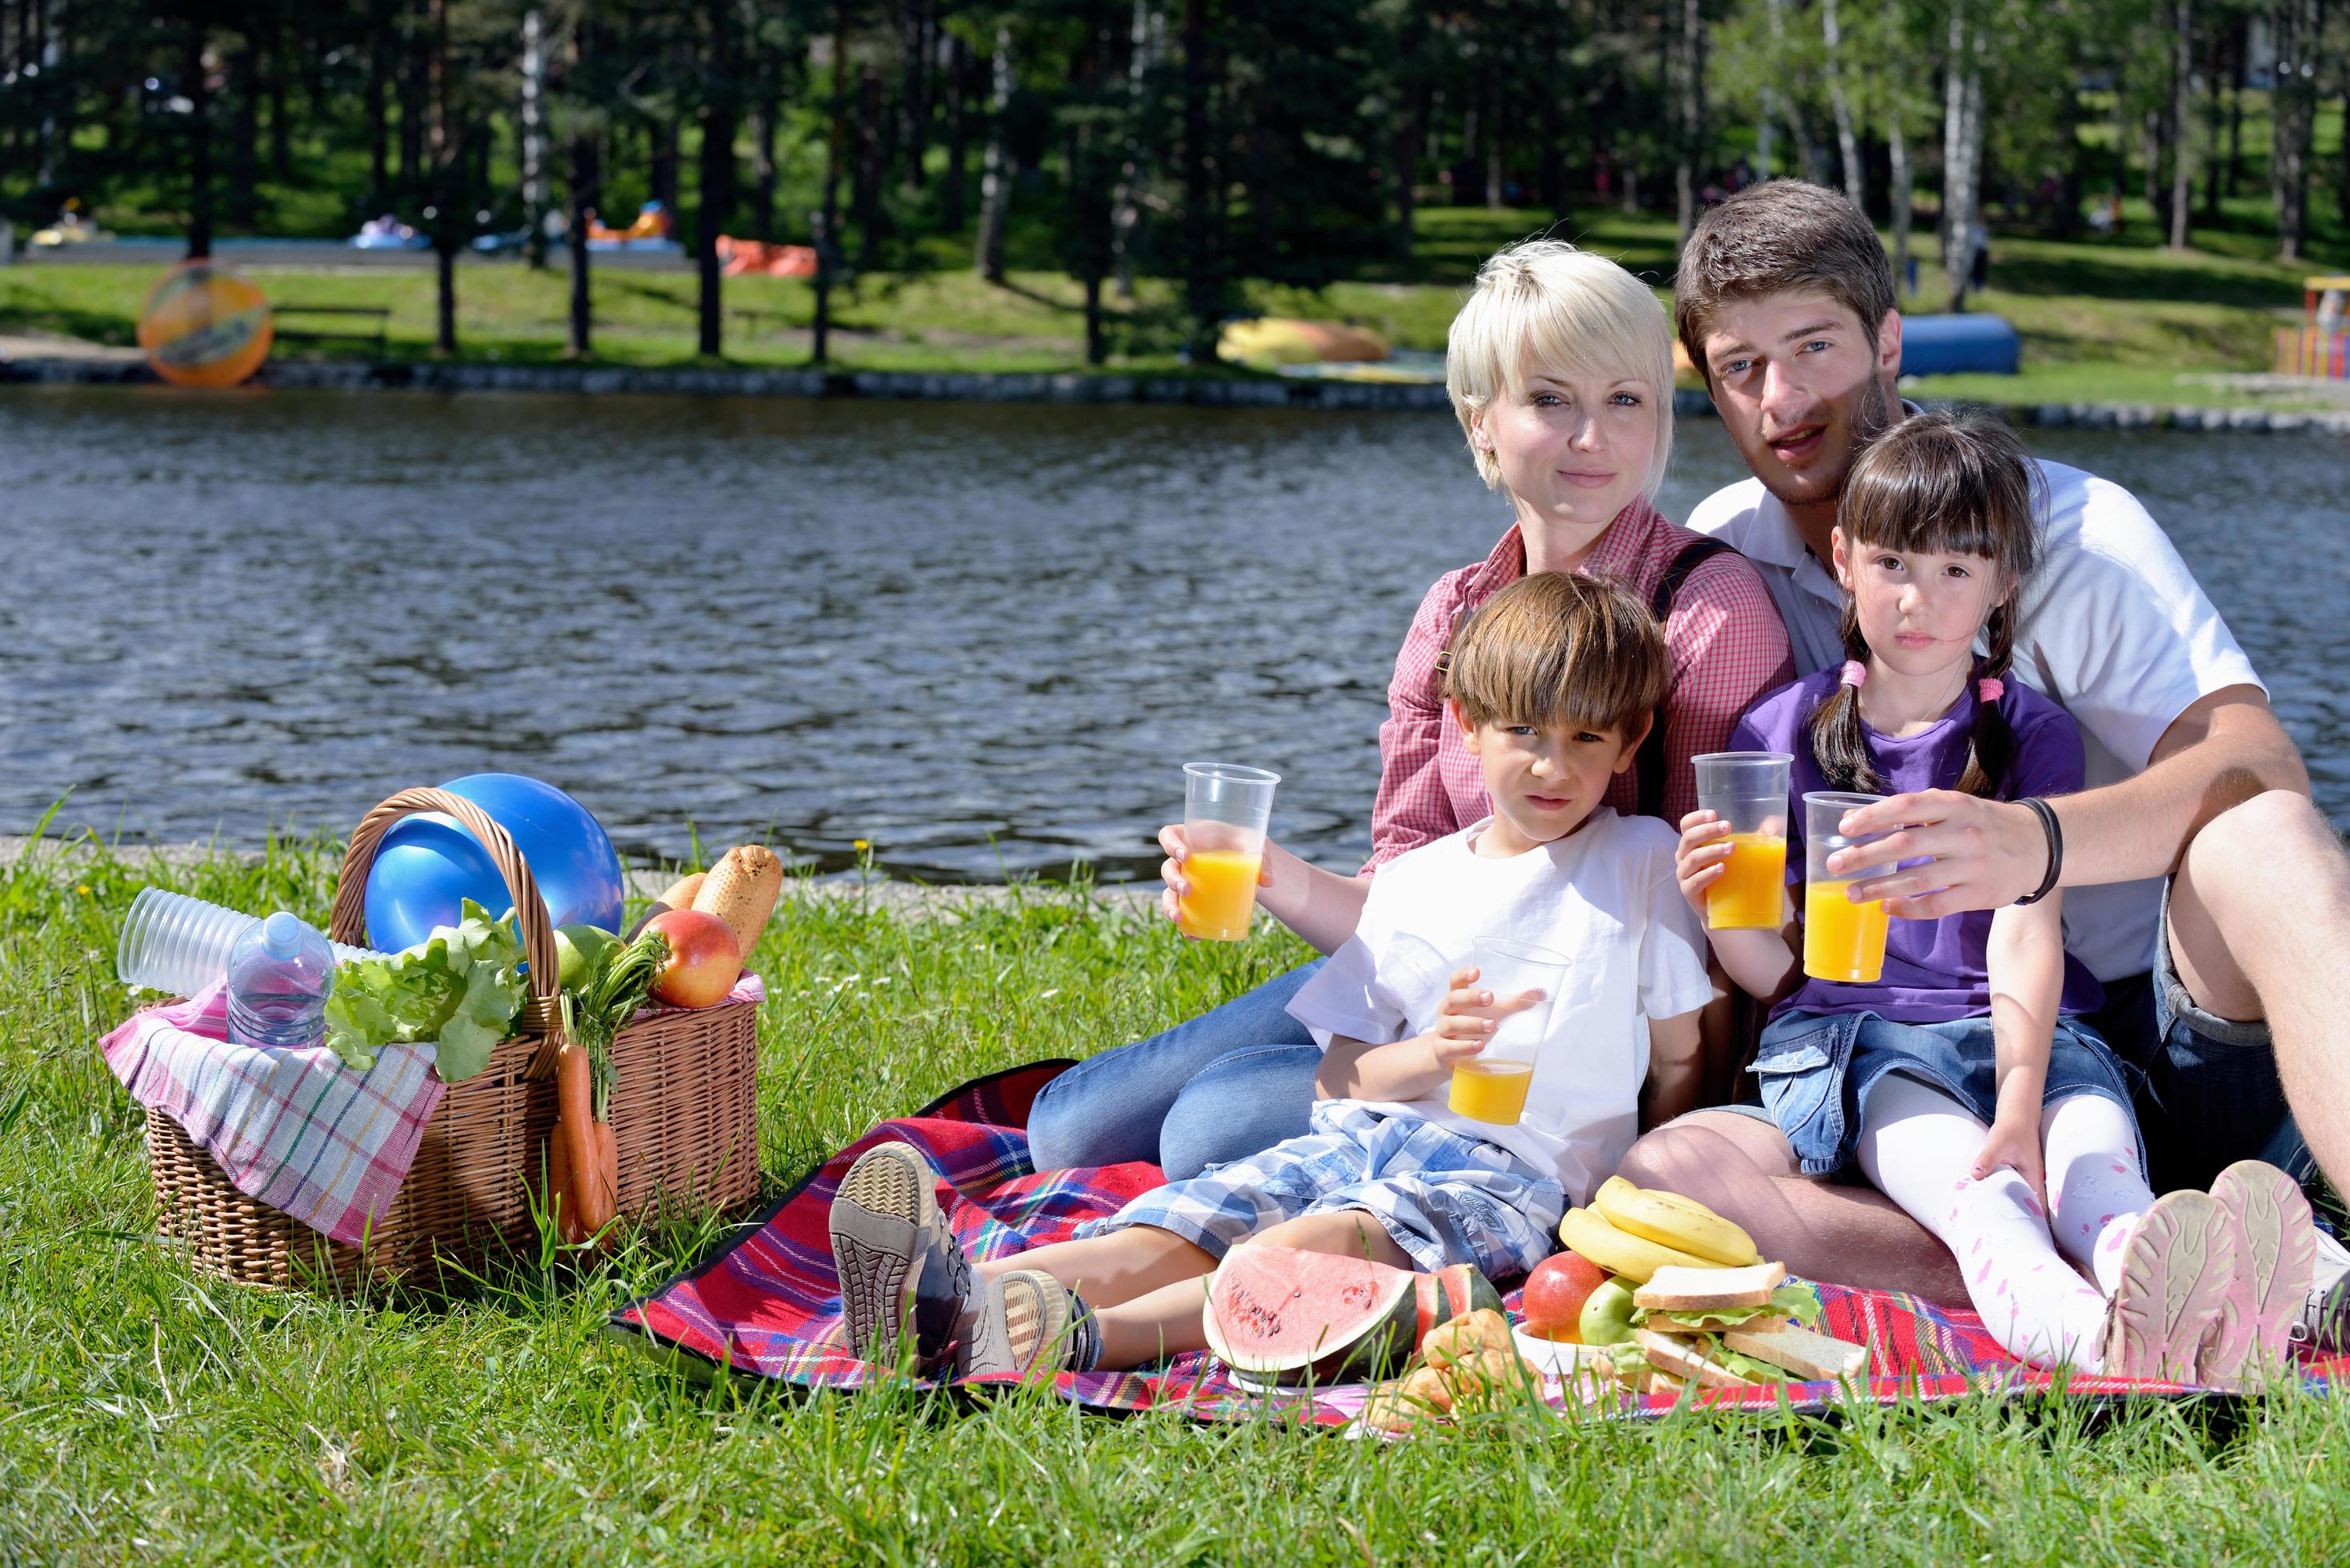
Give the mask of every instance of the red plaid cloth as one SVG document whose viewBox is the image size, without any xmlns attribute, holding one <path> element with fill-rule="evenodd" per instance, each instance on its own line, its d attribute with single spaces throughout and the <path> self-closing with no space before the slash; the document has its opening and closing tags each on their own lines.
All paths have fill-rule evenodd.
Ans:
<svg viewBox="0 0 2350 1568">
<path fill-rule="evenodd" d="M 915 1145 L 942 1175 L 937 1196 L 962 1245 L 977 1259 L 1004 1256 L 1068 1238 L 1082 1221 L 1109 1214 L 1162 1179 L 1159 1168 L 1142 1163 L 1032 1174 L 1024 1127 L 1035 1093 L 1068 1063 L 1046 1061 L 965 1084 L 908 1118 L 884 1123 L 812 1172 L 766 1212 L 652 1293 L 613 1314 L 612 1328 L 682 1373 L 712 1379 L 727 1371 L 740 1377 L 844 1390 L 860 1387 L 878 1374 L 841 1348 L 838 1288 L 827 1231 L 830 1201 L 849 1164 L 874 1143 L 893 1137 Z M 2008 1358 L 1971 1313 L 1944 1311 L 1909 1296 L 1818 1283 L 1825 1333 L 1869 1347 L 1872 1375 L 1850 1395 L 1827 1382 L 1705 1393 L 1704 1405 L 1774 1410 L 1783 1397 L 1797 1410 L 1833 1409 L 1851 1397 L 1879 1405 L 2052 1387 L 2053 1376 Z M 1198 1420 L 1278 1419 L 1321 1427 L 1341 1427 L 1360 1413 L 1369 1386 L 1352 1384 L 1254 1396 L 1239 1387 L 1211 1356 L 1191 1352 L 1152 1369 L 1058 1375 L 1055 1393 L 1082 1407 L 1125 1412 L 1173 1407 Z M 1590 1407 L 1554 1378 L 1543 1389 L 1551 1407 L 1610 1418 L 1661 1416 L 1675 1407 L 1672 1398 L 1612 1397 Z M 2181 1395 L 2183 1386 L 2074 1376 L 2069 1391 L 2092 1397 Z M 2303 1359 L 2298 1370 L 2316 1392 L 2350 1372 L 2348 1357 Z M 1514 1292 L 1504 1301 L 1514 1319 L 1520 1303 Z"/>
<path fill-rule="evenodd" d="M 359 1244 L 370 1222 L 388 1211 L 415 1157 L 423 1130 L 446 1090 L 432 1066 L 436 1045 L 385 1045 L 365 1074 L 347 1070 L 327 1047 L 261 1049 L 227 1041 L 224 981 L 185 1002 L 139 1012 L 106 1036 L 99 1046 L 112 1072 L 150 1115 L 168 1116 L 216 1160 L 236 1189 L 345 1243 Z"/>
<path fill-rule="evenodd" d="M 1525 550 L 1519 528 L 1513 524 L 1483 562 L 1446 574 L 1425 596 L 1397 660 L 1389 691 L 1390 716 L 1380 727 L 1382 777 L 1373 817 L 1373 852 L 1363 871 L 1458 830 L 1491 813 L 1480 764 L 1445 712 L 1436 658 L 1449 644 L 1456 619 L 1525 574 Z M 1667 703 L 1665 816 L 1674 823 L 1696 805 L 1690 756 L 1723 748 L 1733 724 L 1755 698 L 1794 679 L 1789 644 L 1780 615 L 1754 567 L 1735 554 L 1722 554 L 1698 565 L 1682 584 L 1662 629 L 1675 675 Z M 1648 602 L 1678 554 L 1702 535 L 1671 523 L 1638 498 L 1613 521 L 1580 569 L 1588 575 L 1614 576 Z M 1634 815 L 1637 800 L 1636 770 L 1627 770 L 1611 784 L 1605 802 L 1623 815 Z"/>
</svg>

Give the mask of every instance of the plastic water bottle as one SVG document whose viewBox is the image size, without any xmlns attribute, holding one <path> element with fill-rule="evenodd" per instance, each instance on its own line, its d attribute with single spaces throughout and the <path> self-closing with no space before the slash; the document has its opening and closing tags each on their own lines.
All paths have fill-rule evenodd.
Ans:
<svg viewBox="0 0 2350 1568">
<path fill-rule="evenodd" d="M 238 1044 L 265 1047 L 309 1046 L 324 1037 L 323 1009 L 333 982 L 335 958 L 327 940 L 296 916 L 279 910 L 241 935 L 229 958 L 226 1006 L 229 1038 Z"/>
<path fill-rule="evenodd" d="M 190 897 L 151 887 L 139 892 L 125 919 L 118 946 L 117 972 L 122 983 L 182 996 L 192 995 L 225 976 L 236 940 L 263 923 L 259 918 Z M 338 942 L 331 946 L 338 961 L 387 955 Z"/>
</svg>

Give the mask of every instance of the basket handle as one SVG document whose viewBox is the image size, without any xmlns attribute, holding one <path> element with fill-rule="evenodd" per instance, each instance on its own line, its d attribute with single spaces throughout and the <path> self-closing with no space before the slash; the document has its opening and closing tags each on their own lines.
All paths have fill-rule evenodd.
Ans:
<svg viewBox="0 0 2350 1568">
<path fill-rule="evenodd" d="M 365 945 L 365 888 L 373 859 L 384 836 L 397 821 L 419 813 L 442 812 L 460 821 L 487 850 L 512 896 L 529 969 L 528 990 L 519 1017 L 520 1032 L 546 1037 L 527 1075 L 542 1077 L 541 1064 L 551 1074 L 561 1026 L 557 1003 L 559 964 L 549 914 L 530 869 L 509 834 L 473 802 L 442 789 L 415 786 L 391 795 L 367 815 L 349 840 L 330 919 L 331 940 L 351 945 Z"/>
</svg>

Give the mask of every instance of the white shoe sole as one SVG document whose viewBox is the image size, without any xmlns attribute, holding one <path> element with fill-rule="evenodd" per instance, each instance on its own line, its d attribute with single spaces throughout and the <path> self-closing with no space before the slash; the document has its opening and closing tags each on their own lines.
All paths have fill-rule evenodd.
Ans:
<svg viewBox="0 0 2350 1568">
<path fill-rule="evenodd" d="M 2237 1275 L 2235 1224 L 2226 1207 L 2206 1194 L 2189 1190 L 2164 1194 L 2145 1215 L 2125 1248 L 2121 1279 L 2111 1303 L 2112 1323 L 2104 1368 L 2106 1376 L 2187 1384 L 2198 1382 L 2203 1345 L 2226 1312 L 2245 1315 L 2249 1297 Z"/>
<path fill-rule="evenodd" d="M 2215 1386 L 2260 1386 L 2288 1360 L 2293 1330 L 2305 1307 L 2316 1262 L 2317 1244 L 2313 1214 L 2299 1185 L 2280 1168 L 2249 1159 L 2227 1167 L 2213 1182 L 2210 1195 L 2227 1210 L 2236 1230 L 2237 1272 L 2246 1285 L 2240 1303 L 2224 1313 L 2199 1361 L 2199 1379 Z"/>
</svg>

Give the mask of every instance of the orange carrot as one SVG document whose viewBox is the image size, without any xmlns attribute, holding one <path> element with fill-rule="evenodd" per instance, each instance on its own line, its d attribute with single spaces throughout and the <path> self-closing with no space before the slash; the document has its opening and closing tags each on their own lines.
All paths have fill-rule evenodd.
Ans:
<svg viewBox="0 0 2350 1568">
<path fill-rule="evenodd" d="M 564 1145 L 565 1163 L 568 1166 L 567 1233 L 583 1237 L 597 1235 L 613 1216 L 613 1206 L 603 1183 L 593 1179 L 599 1169 L 596 1153 L 590 1068 L 587 1049 L 575 1041 L 564 1046 L 558 1065 L 558 1137 Z"/>
</svg>

